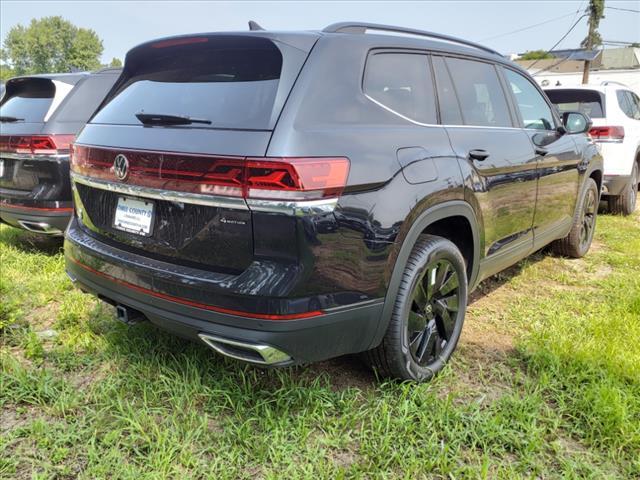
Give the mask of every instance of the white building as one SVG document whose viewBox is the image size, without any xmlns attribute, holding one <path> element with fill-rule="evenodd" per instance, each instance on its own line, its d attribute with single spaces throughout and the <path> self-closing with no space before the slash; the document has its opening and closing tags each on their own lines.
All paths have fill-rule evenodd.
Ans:
<svg viewBox="0 0 640 480">
<path fill-rule="evenodd" d="M 621 83 L 628 86 L 640 96 L 640 48 L 615 48 L 596 51 L 591 66 L 589 78 L 589 84 L 600 84 L 607 81 Z M 582 52 L 578 50 L 574 51 L 566 50 L 557 58 L 538 60 L 517 60 L 515 61 L 530 72 L 542 87 L 559 85 L 566 86 L 580 85 L 582 80 L 584 61 L 571 59 L 576 56 L 572 52 Z M 557 54 L 561 52 L 551 52 Z"/>
</svg>

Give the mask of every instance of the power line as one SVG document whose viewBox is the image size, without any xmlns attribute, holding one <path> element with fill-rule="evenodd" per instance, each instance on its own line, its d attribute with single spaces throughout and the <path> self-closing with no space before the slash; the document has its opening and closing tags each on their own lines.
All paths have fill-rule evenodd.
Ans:
<svg viewBox="0 0 640 480">
<path fill-rule="evenodd" d="M 567 14 L 557 17 L 538 23 L 531 25 L 515 30 L 501 34 L 490 37 L 484 38 L 477 41 L 482 42 L 514 34 L 556 21 L 570 16 L 575 15 L 575 11 Z"/>
<path fill-rule="evenodd" d="M 628 12 L 639 13 L 640 13 L 640 10 L 630 9 L 625 8 L 611 7 L 605 6 L 605 9 L 615 10 Z"/>
<path fill-rule="evenodd" d="M 571 32 L 578 24 L 584 17 L 588 16 L 588 14 L 583 14 L 578 18 L 564 35 L 547 51 L 546 50 L 545 57 L 547 53 L 548 54 L 558 46 Z M 540 60 L 541 59 L 537 59 L 533 64 L 528 67 L 528 69 L 530 69 L 537 64 Z"/>
</svg>

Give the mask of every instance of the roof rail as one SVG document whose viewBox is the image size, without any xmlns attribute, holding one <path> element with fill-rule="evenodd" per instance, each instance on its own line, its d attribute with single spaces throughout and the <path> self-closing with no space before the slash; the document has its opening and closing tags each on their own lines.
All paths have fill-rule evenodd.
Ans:
<svg viewBox="0 0 640 480">
<path fill-rule="evenodd" d="M 432 32 L 380 24 L 357 22 L 340 22 L 329 25 L 321 31 L 327 33 L 341 33 L 364 34 L 368 30 L 373 30 L 385 32 L 390 32 L 408 34 L 433 38 L 472 47 L 496 55 L 503 56 L 498 52 L 488 47 L 469 41 L 448 35 Z"/>
<path fill-rule="evenodd" d="M 608 80 L 604 80 L 606 81 L 601 82 L 601 86 L 616 85 L 621 86 L 626 88 L 630 88 L 627 85 L 621 82 L 614 81 Z"/>
</svg>

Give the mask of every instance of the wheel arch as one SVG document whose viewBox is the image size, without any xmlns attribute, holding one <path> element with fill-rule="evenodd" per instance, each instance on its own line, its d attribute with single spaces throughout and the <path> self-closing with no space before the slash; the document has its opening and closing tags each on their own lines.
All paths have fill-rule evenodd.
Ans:
<svg viewBox="0 0 640 480">
<path fill-rule="evenodd" d="M 397 248 L 397 253 L 390 261 L 390 274 L 382 313 L 379 319 L 375 334 L 369 348 L 373 348 L 381 342 L 389 323 L 406 263 L 414 246 L 422 234 L 429 233 L 429 227 L 446 220 L 457 218 L 464 218 L 468 224 L 471 233 L 473 246 L 471 256 L 472 260 L 470 273 L 468 274 L 470 291 L 479 277 L 479 269 L 481 257 L 480 229 L 475 211 L 469 203 L 461 200 L 455 200 L 433 206 L 420 213 L 413 222 Z"/>
</svg>

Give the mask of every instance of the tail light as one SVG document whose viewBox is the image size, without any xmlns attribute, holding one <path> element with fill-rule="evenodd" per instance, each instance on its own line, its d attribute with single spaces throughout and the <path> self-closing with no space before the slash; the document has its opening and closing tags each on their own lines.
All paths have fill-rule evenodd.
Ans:
<svg viewBox="0 0 640 480">
<path fill-rule="evenodd" d="M 284 158 L 268 161 L 252 158 L 248 159 L 246 167 L 245 192 L 245 198 L 289 200 L 293 201 L 318 199 L 339 196 L 345 187 L 349 169 L 349 159 L 342 157 L 320 158 Z"/>
<path fill-rule="evenodd" d="M 0 136 L 0 152 L 49 155 L 54 154 L 67 153 L 70 149 L 70 144 L 75 140 L 75 135 L 53 135 L 43 136 L 38 135 L 34 136 Z"/>
<path fill-rule="evenodd" d="M 620 126 L 598 126 L 590 128 L 589 134 L 594 140 L 601 141 L 623 141 L 625 134 L 624 127 Z"/>
<path fill-rule="evenodd" d="M 75 145 L 71 157 L 72 171 L 94 178 L 121 182 L 115 176 L 113 164 L 116 155 L 123 153 L 128 160 L 128 175 L 124 181 L 128 184 L 160 189 L 202 194 L 206 194 L 255 199 L 294 201 L 334 198 L 340 195 L 346 185 L 350 164 L 348 158 L 342 157 L 282 158 L 213 156 L 104 149 Z"/>
</svg>

